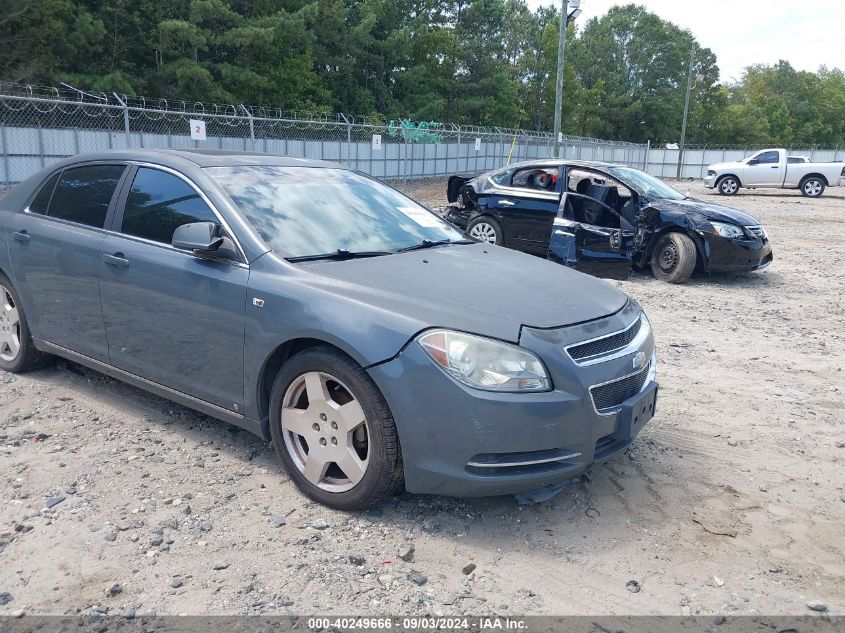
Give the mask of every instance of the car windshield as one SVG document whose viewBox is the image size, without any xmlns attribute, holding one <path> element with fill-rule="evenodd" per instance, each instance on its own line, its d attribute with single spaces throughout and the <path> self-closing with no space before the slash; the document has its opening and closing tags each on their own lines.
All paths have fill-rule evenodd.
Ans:
<svg viewBox="0 0 845 633">
<path fill-rule="evenodd" d="M 464 235 L 433 213 L 389 186 L 365 175 L 339 168 L 287 167 L 279 166 L 207 167 L 208 172 L 219 182 L 257 232 L 273 251 L 287 257 L 305 257 L 342 252 L 357 253 L 392 252 L 427 242 L 459 241 Z"/>
<path fill-rule="evenodd" d="M 606 170 L 618 178 L 625 184 L 631 187 L 647 197 L 658 199 L 681 200 L 687 197 L 666 184 L 662 181 L 639 170 L 628 167 L 610 167 Z"/>
</svg>

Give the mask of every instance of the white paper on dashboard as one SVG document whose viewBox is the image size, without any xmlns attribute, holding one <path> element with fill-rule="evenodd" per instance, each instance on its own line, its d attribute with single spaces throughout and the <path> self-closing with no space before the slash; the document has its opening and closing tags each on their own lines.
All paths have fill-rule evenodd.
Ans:
<svg viewBox="0 0 845 633">
<path fill-rule="evenodd" d="M 397 207 L 397 209 L 419 225 L 423 227 L 434 228 L 442 227 L 442 224 L 435 215 L 420 207 Z"/>
</svg>

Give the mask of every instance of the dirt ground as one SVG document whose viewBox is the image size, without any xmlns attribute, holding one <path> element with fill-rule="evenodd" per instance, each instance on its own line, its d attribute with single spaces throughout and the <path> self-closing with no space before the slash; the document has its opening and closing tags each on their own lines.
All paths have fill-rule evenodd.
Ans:
<svg viewBox="0 0 845 633">
<path fill-rule="evenodd" d="M 366 512 L 338 513 L 305 500 L 288 479 L 269 446 L 244 432 L 67 362 L 27 375 L 0 375 L 0 613 L 147 612 L 163 614 L 726 614 L 806 614 L 808 601 L 823 601 L 832 615 L 845 612 L 845 191 L 835 188 L 813 202 L 795 192 L 745 191 L 731 200 L 715 196 L 695 182 L 678 185 L 696 196 L 748 210 L 763 222 L 774 244 L 775 260 L 768 270 L 741 276 L 697 276 L 684 286 L 670 286 L 640 273 L 619 286 L 645 306 L 656 331 L 661 392 L 658 413 L 628 453 L 594 470 L 589 480 L 543 504 L 521 507 L 510 497 L 467 500 L 404 494 Z M 407 190 L 431 207 L 443 204 L 444 182 L 409 183 Z M 411 562 L 397 555 L 407 545 L 415 547 Z M 407 578 L 413 570 L 426 577 L 422 585 Z"/>
</svg>

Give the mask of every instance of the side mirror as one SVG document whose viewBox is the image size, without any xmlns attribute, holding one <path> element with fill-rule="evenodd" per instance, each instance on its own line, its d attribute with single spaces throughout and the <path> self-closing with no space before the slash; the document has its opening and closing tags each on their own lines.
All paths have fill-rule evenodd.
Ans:
<svg viewBox="0 0 845 633">
<path fill-rule="evenodd" d="M 759 164 L 759 160 L 755 158 L 748 161 L 748 165 L 755 165 Z"/>
<path fill-rule="evenodd" d="M 224 238 L 219 236 L 219 226 L 213 222 L 196 222 L 182 225 L 176 228 L 172 238 L 171 245 L 176 248 L 190 251 L 199 256 L 210 255 L 217 251 L 224 242 Z"/>
</svg>

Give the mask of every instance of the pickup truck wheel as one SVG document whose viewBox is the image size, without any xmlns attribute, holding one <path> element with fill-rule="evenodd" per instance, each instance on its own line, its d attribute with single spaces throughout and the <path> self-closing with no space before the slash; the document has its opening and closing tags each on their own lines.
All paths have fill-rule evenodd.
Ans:
<svg viewBox="0 0 845 633">
<path fill-rule="evenodd" d="M 721 195 L 730 196 L 735 195 L 738 191 L 740 187 L 739 181 L 733 176 L 725 176 L 720 179 L 717 184 L 717 189 Z"/>
<path fill-rule="evenodd" d="M 697 259 L 695 243 L 689 236 L 676 232 L 670 232 L 661 237 L 654 249 L 651 260 L 651 268 L 655 278 L 669 283 L 678 284 L 685 283 L 693 273 Z"/>
<path fill-rule="evenodd" d="M 472 238 L 482 242 L 499 245 L 501 245 L 503 240 L 503 232 L 500 224 L 494 218 L 487 216 L 479 216 L 470 221 L 467 227 L 467 232 Z"/>
<path fill-rule="evenodd" d="M 43 366 L 49 362 L 53 357 L 37 350 L 32 340 L 25 315 L 20 300 L 10 280 L 0 272 L 0 369 L 14 373 L 26 372 Z"/>
<path fill-rule="evenodd" d="M 802 194 L 806 197 L 816 198 L 821 196 L 825 189 L 825 182 L 816 176 L 806 176 L 801 182 L 799 186 Z"/>
<path fill-rule="evenodd" d="M 327 506 L 342 510 L 355 510 L 376 503 L 399 489 L 403 481 L 402 459 L 397 432 L 390 410 L 379 389 L 361 366 L 340 351 L 325 347 L 314 347 L 300 352 L 285 363 L 275 379 L 270 398 L 270 429 L 274 447 L 293 481 L 305 495 Z"/>
</svg>

